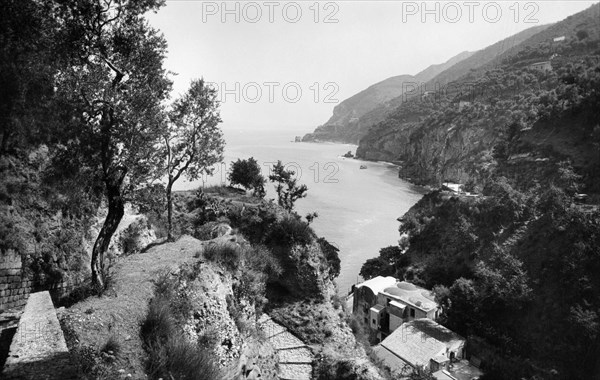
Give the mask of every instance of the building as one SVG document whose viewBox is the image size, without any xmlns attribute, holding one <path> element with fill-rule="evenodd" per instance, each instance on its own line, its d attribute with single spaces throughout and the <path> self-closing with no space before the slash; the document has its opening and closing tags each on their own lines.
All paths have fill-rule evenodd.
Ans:
<svg viewBox="0 0 600 380">
<path fill-rule="evenodd" d="M 455 193 L 462 193 L 462 184 L 459 184 L 451 182 L 446 182 L 442 183 L 442 189 L 447 191 L 451 191 Z"/>
<path fill-rule="evenodd" d="M 553 38 L 553 42 L 560 42 L 565 41 L 566 37 L 564 36 L 559 36 L 561 37 L 557 37 Z"/>
<path fill-rule="evenodd" d="M 552 71 L 552 66 L 550 61 L 544 61 L 542 62 L 537 62 L 529 65 L 528 67 L 536 70 L 545 71 Z"/>
<path fill-rule="evenodd" d="M 466 361 L 465 344 L 465 339 L 459 335 L 430 319 L 423 318 L 406 322 L 392 333 L 373 349 L 376 356 L 395 373 L 404 373 L 407 368 L 423 367 L 429 369 L 437 379 L 456 379 L 460 380 L 476 378 L 482 374 L 477 368 L 472 366 Z"/>
<path fill-rule="evenodd" d="M 353 314 L 369 326 L 372 331 L 376 332 L 379 339 L 383 339 L 405 322 L 423 318 L 436 319 L 439 314 L 439 308 L 431 291 L 405 281 L 398 282 L 394 277 L 386 277 L 378 276 L 356 286 L 354 290 Z"/>
</svg>

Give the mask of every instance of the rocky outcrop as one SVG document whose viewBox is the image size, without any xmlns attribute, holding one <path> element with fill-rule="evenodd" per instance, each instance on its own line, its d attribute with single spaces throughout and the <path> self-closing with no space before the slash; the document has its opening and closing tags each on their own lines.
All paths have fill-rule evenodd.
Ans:
<svg viewBox="0 0 600 380">
<path fill-rule="evenodd" d="M 284 272 L 279 281 L 288 291 L 291 294 L 298 297 L 313 297 L 322 299 L 327 297 L 331 292 L 333 284 L 331 276 L 329 272 L 329 267 L 318 243 L 314 242 L 309 245 L 304 246 L 298 245 L 293 246 L 287 253 L 284 259 Z"/>
<path fill-rule="evenodd" d="M 467 126 L 456 128 L 451 125 L 439 126 L 426 126 L 410 123 L 395 127 L 378 135 L 369 136 L 362 140 L 357 152 L 357 157 L 369 160 L 380 160 L 400 163 L 399 176 L 408 179 L 415 183 L 424 185 L 428 184 L 439 185 L 444 179 L 465 184 L 470 178 L 473 171 L 473 163 L 489 150 L 497 137 L 497 132 L 492 129 L 475 126 Z"/>
</svg>

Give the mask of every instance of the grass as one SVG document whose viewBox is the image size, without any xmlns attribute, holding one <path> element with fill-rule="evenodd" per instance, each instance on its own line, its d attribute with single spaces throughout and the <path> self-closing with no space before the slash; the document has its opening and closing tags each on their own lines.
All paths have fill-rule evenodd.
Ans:
<svg viewBox="0 0 600 380">
<path fill-rule="evenodd" d="M 102 348 L 101 351 L 102 352 L 110 354 L 116 356 L 121 352 L 121 343 L 117 336 L 115 334 L 111 334 L 108 339 L 107 341 Z"/>
<path fill-rule="evenodd" d="M 242 255 L 242 249 L 233 244 L 225 243 L 217 243 L 215 244 L 211 244 L 205 247 L 204 254 L 204 258 L 209 261 L 217 263 L 221 265 L 227 269 L 231 271 L 235 271 L 239 266 L 241 261 Z"/>
<path fill-rule="evenodd" d="M 99 347 L 81 343 L 80 338 L 73 328 L 69 318 L 62 318 L 59 320 L 71 357 L 71 361 L 76 367 L 76 375 L 78 379 L 87 380 L 111 380 L 119 378 L 123 375 L 118 372 L 119 353 L 121 352 L 121 344 L 116 335 L 110 335 L 100 349 Z"/>
<path fill-rule="evenodd" d="M 211 351 L 206 349 L 205 345 L 192 342 L 183 333 L 177 325 L 177 312 L 171 302 L 171 296 L 173 292 L 173 282 L 170 281 L 165 273 L 156 282 L 156 290 L 155 297 L 150 300 L 147 313 L 141 325 L 140 333 L 148 359 L 146 365 L 146 372 L 151 379 L 212 380 L 221 380 L 220 372 Z"/>
</svg>

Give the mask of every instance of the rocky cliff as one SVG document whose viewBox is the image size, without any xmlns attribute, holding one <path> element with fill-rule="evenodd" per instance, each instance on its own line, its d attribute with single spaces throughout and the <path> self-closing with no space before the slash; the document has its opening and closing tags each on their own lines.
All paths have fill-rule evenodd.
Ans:
<svg viewBox="0 0 600 380">
<path fill-rule="evenodd" d="M 569 124 L 568 120 L 580 111 L 577 96 L 591 96 L 588 100 L 595 99 L 593 78 L 598 58 L 599 37 L 597 19 L 599 6 L 596 5 L 557 24 L 532 28 L 506 40 L 480 51 L 437 76 L 428 85 L 440 83 L 442 88 L 429 96 L 415 95 L 391 111 L 362 138 L 357 149 L 357 158 L 392 161 L 401 163 L 400 175 L 422 184 L 438 184 L 445 179 L 461 182 L 480 179 L 488 165 L 492 165 L 494 150 L 499 143 L 506 144 L 507 135 L 516 138 L 507 143 L 520 144 L 525 152 L 533 145 L 545 152 L 537 155 L 540 160 L 556 157 L 582 163 L 582 154 L 590 149 L 591 139 L 586 142 L 583 136 L 592 134 L 593 122 L 587 120 L 587 127 L 583 127 L 581 121 Z M 551 70 L 542 70 L 529 66 L 533 62 L 551 59 Z M 560 135 L 561 138 L 535 139 L 545 133 L 549 136 Z M 559 132 L 571 128 L 571 137 L 567 137 L 567 133 Z M 553 41 L 556 36 L 565 36 L 560 42 Z M 569 94 L 570 90 L 578 93 L 575 97 Z M 563 112 L 573 106 L 570 114 Z M 571 149 L 578 144 L 582 149 Z"/>
</svg>

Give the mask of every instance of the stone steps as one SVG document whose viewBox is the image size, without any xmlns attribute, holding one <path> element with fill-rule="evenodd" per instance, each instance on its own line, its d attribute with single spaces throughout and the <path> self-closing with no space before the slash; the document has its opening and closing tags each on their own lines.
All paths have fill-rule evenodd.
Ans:
<svg viewBox="0 0 600 380">
<path fill-rule="evenodd" d="M 281 380 L 304 380 L 312 378 L 312 365 L 304 364 L 280 364 L 279 369 L 279 376 Z"/>
<path fill-rule="evenodd" d="M 258 322 L 259 329 L 265 334 L 277 352 L 279 364 L 279 378 L 282 380 L 310 380 L 312 377 L 312 368 L 313 356 L 311 351 L 304 343 L 304 342 L 292 334 L 284 327 L 275 322 L 268 315 L 262 315 Z"/>
</svg>

